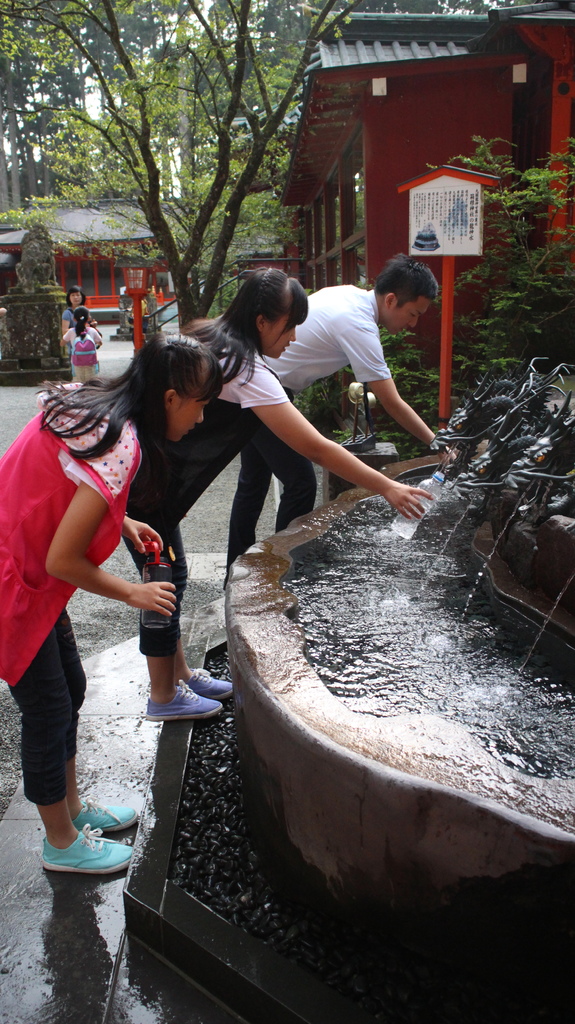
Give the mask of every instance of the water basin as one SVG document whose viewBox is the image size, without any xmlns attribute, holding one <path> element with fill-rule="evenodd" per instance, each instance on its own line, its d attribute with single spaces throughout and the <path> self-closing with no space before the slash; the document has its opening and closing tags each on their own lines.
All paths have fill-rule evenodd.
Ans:
<svg viewBox="0 0 575 1024">
<path fill-rule="evenodd" d="M 527 986 L 550 974 L 555 988 L 567 977 L 575 951 L 575 783 L 569 743 L 564 738 L 532 751 L 512 708 L 528 679 L 517 678 L 517 650 L 498 651 L 511 676 L 490 664 L 477 641 L 486 637 L 495 649 L 503 646 L 498 629 L 483 610 L 444 624 L 441 594 L 447 582 L 460 597 L 453 604 L 465 605 L 477 571 L 467 540 L 461 567 L 451 549 L 433 550 L 431 583 L 423 589 L 415 541 L 404 558 L 391 557 L 384 573 L 380 542 L 389 529 L 380 519 L 368 528 L 364 523 L 366 491 L 348 492 L 247 553 L 235 563 L 226 593 L 228 648 L 236 692 L 236 717 L 245 804 L 251 827 L 274 884 L 296 900 L 390 934 L 419 949 L 470 968 L 518 975 Z M 319 595 L 300 611 L 292 565 L 307 562 L 310 545 L 322 563 L 308 575 L 321 577 L 341 614 L 339 626 L 327 627 Z M 348 540 L 340 541 L 345 564 L 336 566 L 321 538 L 349 517 L 355 546 L 364 549 L 367 562 L 356 576 L 345 560 Z M 570 712 L 571 693 L 563 681 L 536 664 L 533 685 L 539 706 L 528 729 L 547 716 L 547 699 L 554 686 Z M 469 679 L 470 697 L 461 702 L 457 681 L 460 650 L 468 652 L 476 676 Z M 327 633 L 345 634 L 354 650 L 347 668 L 339 652 L 325 653 Z M 491 705 L 508 710 L 500 736 L 495 739 L 481 715 Z M 425 459 L 388 468 L 389 476 L 418 473 L 433 461 Z M 523 617 L 511 631 L 535 638 L 538 626 Z M 307 615 L 317 635 L 306 638 L 302 621 Z M 434 530 L 431 518 L 420 530 Z M 546 739 L 554 740 L 555 720 Z M 366 638 L 365 620 L 374 631 Z M 562 706 L 552 713 L 562 719 Z"/>
</svg>

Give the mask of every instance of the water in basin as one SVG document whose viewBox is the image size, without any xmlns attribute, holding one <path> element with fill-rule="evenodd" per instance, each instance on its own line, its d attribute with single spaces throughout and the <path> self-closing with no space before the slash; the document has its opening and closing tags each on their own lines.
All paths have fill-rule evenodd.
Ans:
<svg viewBox="0 0 575 1024">
<path fill-rule="evenodd" d="M 295 552 L 294 572 L 285 585 L 299 598 L 298 617 L 306 633 L 308 658 L 329 690 L 352 710 L 381 717 L 409 713 L 430 713 L 458 720 L 497 758 L 516 770 L 542 777 L 575 777 L 575 691 L 537 652 L 523 671 L 519 668 L 537 633 L 536 627 L 519 626 L 512 616 L 506 627 L 496 621 L 482 588 L 476 586 L 478 566 L 470 554 L 470 541 L 477 526 L 465 518 L 446 545 L 447 538 L 465 506 L 450 493 L 429 512 L 410 541 L 398 537 L 390 528 L 394 513 L 383 499 L 375 497 L 360 503 L 351 514 L 339 517 L 324 535 Z"/>
</svg>

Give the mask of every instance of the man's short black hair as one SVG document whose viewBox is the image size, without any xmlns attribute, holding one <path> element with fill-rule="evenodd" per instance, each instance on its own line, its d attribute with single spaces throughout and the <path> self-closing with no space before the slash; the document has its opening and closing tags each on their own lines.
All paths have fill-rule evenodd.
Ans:
<svg viewBox="0 0 575 1024">
<path fill-rule="evenodd" d="M 419 297 L 423 297 L 432 301 L 438 296 L 438 284 L 432 272 L 428 266 L 404 254 L 398 254 L 388 261 L 376 279 L 375 284 L 375 292 L 379 295 L 390 293 L 394 293 L 400 306 L 409 301 L 414 301 Z"/>
</svg>

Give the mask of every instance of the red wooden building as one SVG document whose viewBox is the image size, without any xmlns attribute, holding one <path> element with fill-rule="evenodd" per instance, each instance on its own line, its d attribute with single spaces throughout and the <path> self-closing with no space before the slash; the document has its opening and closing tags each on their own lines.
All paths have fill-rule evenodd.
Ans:
<svg viewBox="0 0 575 1024">
<path fill-rule="evenodd" d="M 303 210 L 306 281 L 310 290 L 339 283 L 372 282 L 387 258 L 408 248 L 408 195 L 397 193 L 397 185 L 424 172 L 428 167 L 453 163 L 458 154 L 471 155 L 475 149 L 473 135 L 515 142 L 518 167 L 531 166 L 548 153 L 565 151 L 567 138 L 573 135 L 575 5 L 565 0 L 552 0 L 531 5 L 493 10 L 486 16 L 355 13 L 343 28 L 341 37 L 320 44 L 306 79 L 301 115 L 283 202 Z M 441 276 L 441 260 L 425 257 L 437 277 Z"/>
<path fill-rule="evenodd" d="M 124 283 L 123 270 L 117 264 L 118 258 L 133 251 L 135 245 L 144 251 L 152 243 L 152 235 L 136 207 L 114 201 L 101 201 L 91 207 L 63 207 L 45 214 L 45 221 L 54 242 L 57 280 L 65 292 L 77 283 L 86 294 L 88 307 L 99 310 L 98 319 L 102 322 L 118 319 L 118 302 Z M 17 283 L 16 266 L 20 260 L 22 240 L 26 230 L 0 230 L 0 295 Z M 165 261 L 158 259 L 151 270 L 151 281 L 157 292 L 167 300 L 173 297 Z"/>
</svg>

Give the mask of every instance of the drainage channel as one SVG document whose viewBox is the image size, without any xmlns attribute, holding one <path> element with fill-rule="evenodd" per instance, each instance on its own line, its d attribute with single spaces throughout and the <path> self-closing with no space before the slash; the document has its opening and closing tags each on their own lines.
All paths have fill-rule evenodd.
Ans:
<svg viewBox="0 0 575 1024">
<path fill-rule="evenodd" d="M 189 721 L 174 722 L 162 729 L 155 767 L 140 824 L 130 872 L 124 894 L 127 932 L 249 1024 L 326 1024 L 369 1024 L 370 1016 L 252 936 L 231 924 L 186 892 L 170 878 L 173 846 L 177 828 L 181 794 L 186 780 L 188 761 L 197 733 L 215 726 L 215 720 L 195 727 Z"/>
</svg>

